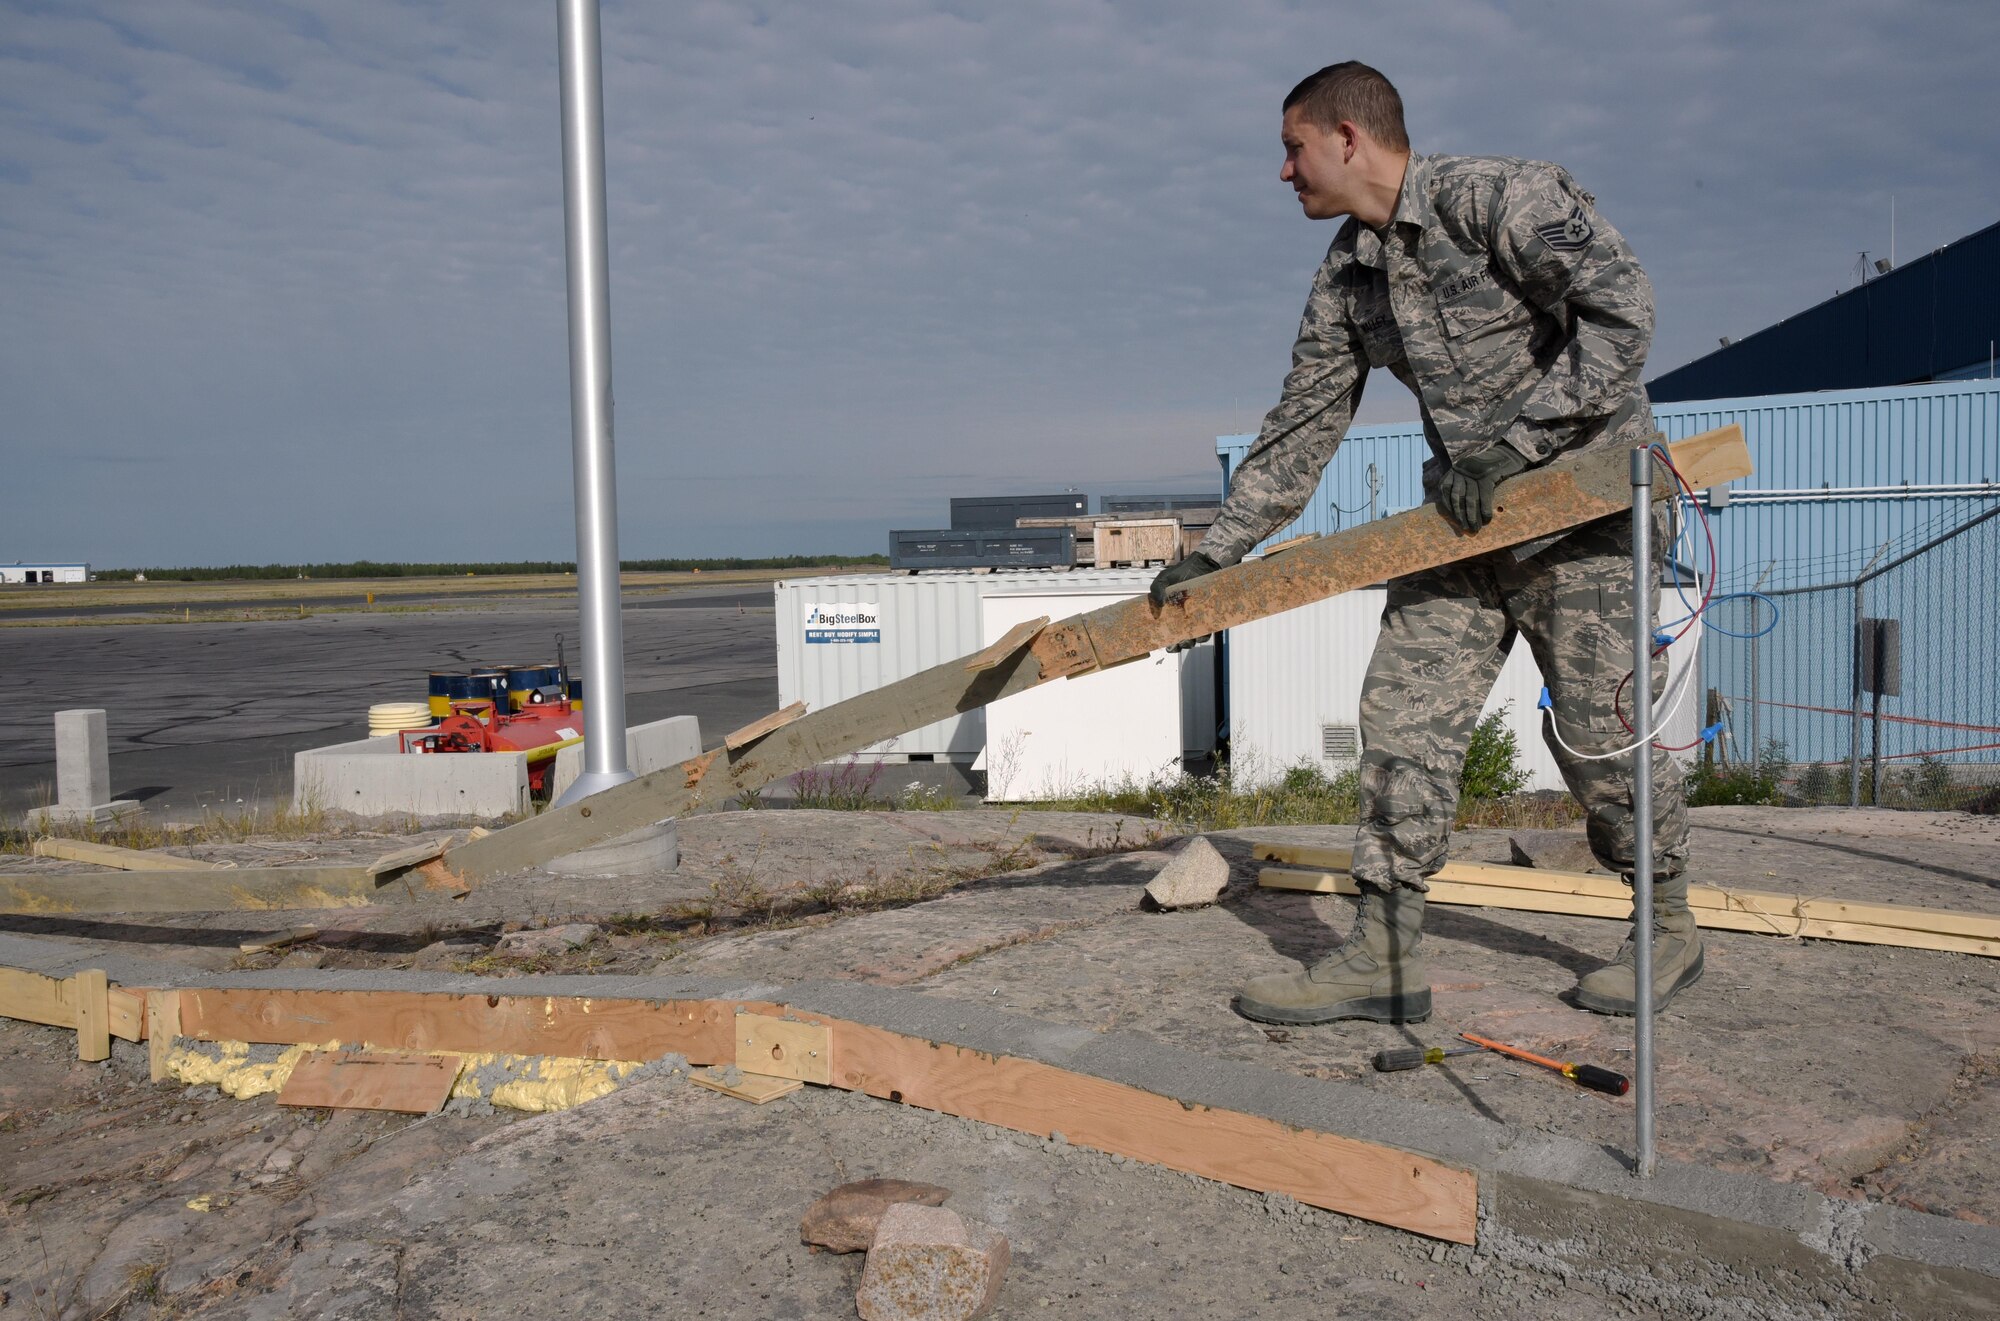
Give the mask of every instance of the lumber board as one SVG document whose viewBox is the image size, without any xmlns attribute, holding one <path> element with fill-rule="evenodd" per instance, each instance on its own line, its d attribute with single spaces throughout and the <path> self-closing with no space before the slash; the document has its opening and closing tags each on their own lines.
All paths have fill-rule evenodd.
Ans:
<svg viewBox="0 0 2000 1321">
<path fill-rule="evenodd" d="M 971 673 L 988 670 L 1030 643 L 1050 622 L 1050 616 L 1041 616 L 1015 625 L 994 642 L 965 660 L 963 668 Z"/>
<path fill-rule="evenodd" d="M 1802 921 L 1818 921 L 1837 925 L 1877 927 L 1934 934 L 1980 942 L 2000 942 L 2000 916 L 1908 905 L 1883 904 L 1691 884 L 1688 902 L 1698 912 L 1731 911 L 1768 917 L 1783 934 L 1797 934 L 1791 927 Z M 1433 879 L 1622 899 L 1629 904 L 1630 889 L 1616 876 L 1491 864 L 1449 862 Z M 1280 844 L 1260 844 L 1252 847 L 1255 858 L 1345 872 L 1352 864 L 1349 850 Z M 1955 946 L 1913 946 L 1925 948 L 1960 948 Z"/>
<path fill-rule="evenodd" d="M 778 1016 L 744 1012 L 734 1016 L 734 1062 L 741 1071 L 826 1085 L 831 1082 L 833 1057 L 830 1032 L 823 1022 L 805 1022 Z"/>
<path fill-rule="evenodd" d="M 985 669 L 969 671 L 959 658 L 807 715 L 742 749 L 717 749 L 448 850 L 449 868 L 474 879 L 521 870 L 740 795 L 883 740 L 1052 681 L 1113 667 L 1166 647 L 1391 578 L 1539 539 L 1630 508 L 1629 452 L 1617 446 L 1571 454 L 1502 485 L 1494 518 L 1477 533 L 1466 534 L 1431 505 L 1340 531 L 1277 556 L 1238 564 L 1192 581 L 1164 608 L 1142 595 L 1046 626 L 1025 648 Z M 1672 445 L 1675 463 L 1696 487 L 1748 476 L 1752 470 L 1740 427 L 1729 426 Z M 1654 483 L 1655 499 L 1673 494 L 1670 483 Z"/>
<path fill-rule="evenodd" d="M 180 1024 L 178 991 L 145 991 L 147 1036 L 150 1081 L 159 1083 L 168 1079 L 168 1057 L 180 1031 Z"/>
<path fill-rule="evenodd" d="M 179 1034 L 190 1038 L 321 1045 L 329 1042 L 417 1052 L 474 1052 L 597 1059 L 650 1059 L 677 1052 L 697 1064 L 734 1063 L 732 1026 L 736 1002 L 618 1000 L 502 994 L 495 992 L 468 995 L 398 991 L 184 989 L 179 992 Z M 776 1013 L 775 1005 L 743 1003 L 754 1012 Z"/>
<path fill-rule="evenodd" d="M 77 1035 L 77 1053 L 80 1060 L 93 1062 L 108 1059 L 110 1054 L 108 994 L 109 990 L 107 974 L 101 969 L 79 971 L 71 978 Z"/>
<path fill-rule="evenodd" d="M 282 932 L 255 938 L 239 943 L 239 954 L 256 954 L 284 948 L 302 942 L 316 939 L 321 934 L 317 926 L 301 926 Z"/>
<path fill-rule="evenodd" d="M 439 858 L 443 855 L 447 841 L 442 839 L 435 842 L 413 846 L 381 855 L 367 865 L 366 870 L 371 877 L 380 877 L 393 872 L 415 868 Z"/>
<path fill-rule="evenodd" d="M 1893 927 L 1831 921 L 1690 904 L 1699 927 L 1708 930 L 1728 930 L 1785 937 L 1801 937 L 2000 958 L 2000 942 Z M 1632 908 L 1629 890 L 1615 896 L 1557 889 L 1512 887 L 1487 883 L 1444 880 L 1442 872 L 1429 880 L 1429 902 L 1604 918 L 1629 922 Z M 1267 867 L 1258 874 L 1261 887 L 1320 893 L 1357 894 L 1359 888 L 1348 873 Z"/>
<path fill-rule="evenodd" d="M 220 869 L 210 871 L 128 872 L 0 875 L 0 913 L 61 916 L 66 914 L 339 908 L 365 905 L 377 897 L 401 898 L 400 888 L 386 888 L 362 866 Z"/>
<path fill-rule="evenodd" d="M 740 1072 L 736 1083 L 726 1082 L 720 1070 L 711 1069 L 690 1074 L 690 1080 L 697 1085 L 732 1097 L 760 1105 L 801 1089 L 804 1084 L 795 1078 L 773 1077 Z"/>
<path fill-rule="evenodd" d="M 1399 1149 L 1291 1126 L 1243 1112 L 1213 1109 L 1035 1061 L 982 1053 L 858 1024 L 835 1022 L 838 1059 L 835 1086 L 1044 1137 L 1059 1130 L 1071 1143 L 1181 1170 L 1258 1191 L 1283 1193 L 1309 1204 L 1453 1242 L 1474 1243 L 1477 1216 L 1475 1174 Z"/>
<path fill-rule="evenodd" d="M 33 855 L 90 863 L 104 867 L 122 870 L 166 871 L 173 870 L 202 871 L 221 869 L 218 864 L 155 851 L 144 851 L 101 843 L 55 837 L 44 837 L 33 841 L 32 850 Z"/>
<path fill-rule="evenodd" d="M 288 1106 L 362 1109 L 424 1115 L 436 1112 L 448 1099 L 463 1062 L 456 1056 L 340 1050 L 309 1052 L 298 1061 L 277 1096 L 277 1103 Z"/>
<path fill-rule="evenodd" d="M 22 969 L 0 968 L 0 1016 L 56 1027 L 74 1030 L 77 1024 L 73 985 L 70 979 L 58 979 Z"/>
<path fill-rule="evenodd" d="M 111 1036 L 124 1040 L 134 1042 L 144 1039 L 145 1005 L 142 998 L 118 987 L 111 987 L 107 993 L 107 1028 Z"/>
<path fill-rule="evenodd" d="M 1028 1133 L 1062 1132 L 1073 1142 L 1261 1191 L 1282 1192 L 1304 1202 L 1453 1242 L 1475 1241 L 1477 1184 L 1473 1172 L 1394 1148 L 1292 1126 L 1250 1114 L 1201 1106 L 1031 1060 L 993 1055 L 840 1019 L 812 1015 L 832 1036 L 831 1085 Z M 698 1066 L 735 1062 L 735 1021 L 744 1015 L 782 1016 L 785 1007 L 764 1002 L 593 1000 L 524 995 L 381 991 L 274 991 L 204 988 L 179 991 L 180 1033 L 193 1038 L 287 1043 L 340 1041 L 424 1052 L 479 1051 L 644 1060 L 675 1050 Z"/>
<path fill-rule="evenodd" d="M 784 707 L 730 733 L 724 737 L 724 748 L 731 750 L 740 749 L 806 714 L 807 705 L 802 699 Z"/>
</svg>

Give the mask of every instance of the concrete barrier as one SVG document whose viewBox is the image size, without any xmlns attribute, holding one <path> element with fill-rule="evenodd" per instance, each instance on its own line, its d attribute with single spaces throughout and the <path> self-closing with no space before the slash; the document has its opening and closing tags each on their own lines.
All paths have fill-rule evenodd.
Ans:
<svg viewBox="0 0 2000 1321">
<path fill-rule="evenodd" d="M 370 816 L 389 815 L 499 817 L 526 812 L 530 806 L 526 755 L 521 753 L 402 754 L 394 737 L 379 737 L 302 751 L 294 757 L 293 806 L 298 812 L 319 808 Z"/>
<path fill-rule="evenodd" d="M 141 809 L 137 801 L 111 799 L 106 710 L 100 708 L 62 710 L 54 714 L 57 773 L 57 804 L 31 813 L 30 823 L 42 828 L 55 824 L 107 825 Z"/>
<path fill-rule="evenodd" d="M 630 728 L 626 731 L 628 767 L 636 774 L 643 775 L 686 761 L 702 751 L 698 717 L 681 715 Z M 583 773 L 585 744 L 577 744 L 557 752 L 550 794 L 551 801 L 556 799 Z"/>
</svg>

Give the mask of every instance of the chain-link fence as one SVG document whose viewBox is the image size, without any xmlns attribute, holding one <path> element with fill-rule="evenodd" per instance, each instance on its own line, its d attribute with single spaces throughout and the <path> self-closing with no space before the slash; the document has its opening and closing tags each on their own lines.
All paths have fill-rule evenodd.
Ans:
<svg viewBox="0 0 2000 1321">
<path fill-rule="evenodd" d="M 1722 736 L 1708 744 L 1694 777 L 1692 801 L 1943 808 L 1974 806 L 1993 811 L 2000 798 L 2000 574 L 2000 506 L 1972 509 L 1957 503 L 1877 544 L 1817 560 L 1774 557 L 1734 568 L 1719 578 L 1703 646 L 1708 723 L 1721 723 Z"/>
</svg>

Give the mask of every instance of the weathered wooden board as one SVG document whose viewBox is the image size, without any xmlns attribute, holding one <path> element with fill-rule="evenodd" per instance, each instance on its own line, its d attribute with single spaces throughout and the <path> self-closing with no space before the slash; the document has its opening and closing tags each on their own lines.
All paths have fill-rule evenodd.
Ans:
<svg viewBox="0 0 2000 1321">
<path fill-rule="evenodd" d="M 401 898 L 402 890 L 383 886 L 365 867 L 345 866 L 193 871 L 0 875 L 0 913 L 60 916 L 65 914 L 330 908 L 361 906 L 377 898 Z"/>
<path fill-rule="evenodd" d="M 1730 911 L 1773 919 L 1764 925 L 1780 934 L 1801 934 L 1796 924 L 1813 921 L 1852 926 L 1870 926 L 1956 937 L 1978 942 L 2000 942 L 2000 915 L 1908 905 L 1881 904 L 1691 884 L 1688 902 L 1697 912 Z M 1437 880 L 1594 896 L 1629 903 L 1631 890 L 1615 876 L 1492 864 L 1449 862 L 1435 875 Z M 1255 858 L 1344 873 L 1352 864 L 1349 850 L 1278 844 L 1253 845 Z"/>
<path fill-rule="evenodd" d="M 446 861 L 452 869 L 473 878 L 518 870 L 631 833 L 662 819 L 720 802 L 890 737 L 990 703 L 1055 678 L 1072 677 L 1130 661 L 1165 647 L 1390 578 L 1558 533 L 1630 508 L 1629 452 L 1614 448 L 1572 455 L 1504 484 L 1493 520 L 1476 535 L 1462 532 L 1431 505 L 1332 534 L 1279 556 L 1233 566 L 1188 583 L 1185 594 L 1161 608 L 1142 595 L 1042 628 L 1027 649 L 984 669 L 967 670 L 965 660 L 954 660 L 808 715 L 739 750 L 718 749 L 449 850 Z M 1747 476 L 1752 471 L 1740 427 L 1731 426 L 1671 446 L 1675 462 L 1696 487 Z M 1654 483 L 1657 500 L 1672 494 L 1671 483 Z"/>
<path fill-rule="evenodd" d="M 167 871 L 172 870 L 205 871 L 219 869 L 219 864 L 155 851 L 144 851 L 100 843 L 56 837 L 44 837 L 34 841 L 31 851 L 34 855 L 95 864 L 99 866 L 123 870 Z"/>
<path fill-rule="evenodd" d="M 148 991 L 143 994 L 147 1006 L 146 1017 L 150 1080 L 156 1084 L 168 1078 L 167 1062 L 169 1054 L 179 1034 L 179 993 L 174 991 Z"/>
<path fill-rule="evenodd" d="M 341 1050 L 310 1052 L 298 1061 L 278 1095 L 277 1103 L 290 1106 L 363 1109 L 415 1114 L 434 1114 L 448 1098 L 463 1063 L 459 1057 Z"/>
<path fill-rule="evenodd" d="M 807 711 L 807 704 L 803 701 L 796 702 L 765 716 L 726 735 L 723 741 L 725 749 L 733 750 L 743 748 L 772 732 L 804 716 Z"/>
<path fill-rule="evenodd" d="M 93 1062 L 109 1059 L 110 1043 L 107 974 L 102 970 L 86 970 L 77 973 L 70 980 L 73 987 L 73 1004 L 76 1016 L 78 1059 Z"/>
</svg>

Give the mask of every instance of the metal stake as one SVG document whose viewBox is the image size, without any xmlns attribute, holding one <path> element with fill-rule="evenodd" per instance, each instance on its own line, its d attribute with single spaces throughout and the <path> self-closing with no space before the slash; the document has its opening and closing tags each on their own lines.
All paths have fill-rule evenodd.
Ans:
<svg viewBox="0 0 2000 1321">
<path fill-rule="evenodd" d="M 1631 459 L 1634 620 L 1633 626 L 1634 692 L 1633 808 L 1636 839 L 1634 865 L 1635 1031 L 1634 1045 L 1637 1175 L 1649 1179 L 1655 1173 L 1653 1011 L 1653 806 L 1652 755 L 1653 727 L 1652 655 L 1653 647 L 1652 480 L 1652 454 L 1650 446 L 1634 449 Z"/>
<path fill-rule="evenodd" d="M 627 763 L 614 456 L 600 40 L 597 0 L 558 0 L 560 89 L 565 206 L 578 593 L 582 627 L 582 666 L 585 682 L 585 771 L 554 804 L 560 807 L 634 778 Z"/>
</svg>

